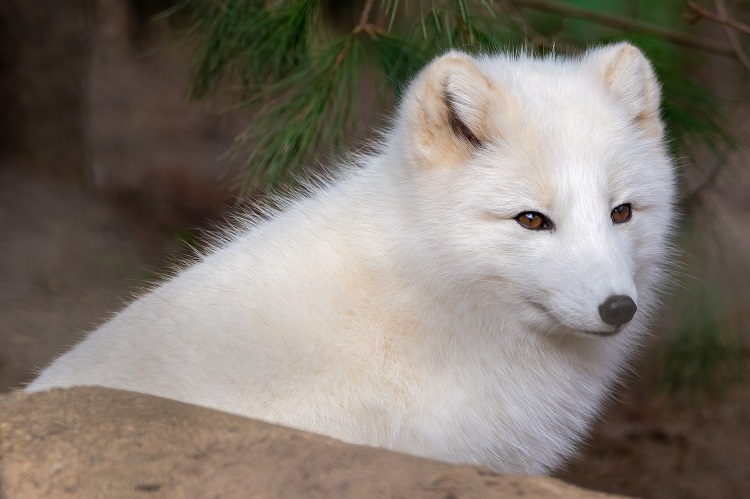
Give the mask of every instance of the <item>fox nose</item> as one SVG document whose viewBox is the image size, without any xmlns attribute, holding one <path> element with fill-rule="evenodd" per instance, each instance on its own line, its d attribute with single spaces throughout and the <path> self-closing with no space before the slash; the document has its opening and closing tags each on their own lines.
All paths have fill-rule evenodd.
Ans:
<svg viewBox="0 0 750 499">
<path fill-rule="evenodd" d="M 608 325 L 618 326 L 629 322 L 633 317 L 637 309 L 635 302 L 628 295 L 614 295 L 607 298 L 598 308 L 601 319 Z"/>
</svg>

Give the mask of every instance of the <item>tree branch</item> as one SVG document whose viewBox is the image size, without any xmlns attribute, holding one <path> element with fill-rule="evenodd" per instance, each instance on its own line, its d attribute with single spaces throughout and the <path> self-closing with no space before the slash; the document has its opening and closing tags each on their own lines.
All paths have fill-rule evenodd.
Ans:
<svg viewBox="0 0 750 499">
<path fill-rule="evenodd" d="M 370 14 L 375 0 L 367 0 L 364 5 L 358 22 L 351 31 L 351 35 L 346 41 L 342 49 L 336 58 L 333 69 L 337 71 L 348 54 L 352 43 L 353 42 L 352 37 L 357 35 L 363 31 L 372 36 L 374 31 L 378 28 L 369 23 Z"/>
<path fill-rule="evenodd" d="M 367 0 L 364 6 L 358 23 L 354 30 L 363 30 L 364 26 L 368 24 L 370 14 L 375 0 Z"/>
<path fill-rule="evenodd" d="M 545 0 L 512 0 L 516 5 L 542 11 L 551 12 L 565 16 L 579 18 L 624 31 L 639 32 L 662 38 L 675 44 L 724 56 L 736 57 L 736 53 L 732 48 L 706 40 L 697 39 L 692 36 L 679 31 L 640 21 L 615 16 L 573 6 Z"/>
<path fill-rule="evenodd" d="M 746 24 L 730 18 L 723 18 L 718 14 L 705 9 L 692 0 L 688 0 L 687 5 L 688 7 L 696 17 L 688 21 L 693 22 L 699 18 L 704 18 L 736 29 L 750 35 L 750 26 Z"/>
<path fill-rule="evenodd" d="M 728 14 L 724 0 L 716 0 L 715 2 L 718 14 L 724 25 L 724 29 L 729 40 L 730 44 L 735 52 L 737 57 L 749 72 L 750 70 L 750 60 L 748 60 L 747 56 L 744 52 L 736 31 L 733 31 L 727 23 L 728 18 Z"/>
<path fill-rule="evenodd" d="M 714 186 L 720 175 L 730 162 L 728 158 L 729 151 L 725 149 L 717 154 L 716 160 L 714 166 L 701 183 L 689 193 L 685 196 L 684 200 L 690 205 L 703 201 L 704 193 L 710 190 Z M 734 133 L 735 137 L 740 137 L 750 125 L 750 120 L 747 120 L 739 126 Z"/>
</svg>

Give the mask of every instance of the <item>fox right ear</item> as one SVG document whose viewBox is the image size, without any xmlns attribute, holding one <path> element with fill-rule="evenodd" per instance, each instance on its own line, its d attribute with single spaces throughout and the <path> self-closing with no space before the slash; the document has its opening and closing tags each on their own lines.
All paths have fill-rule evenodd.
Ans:
<svg viewBox="0 0 750 499">
<path fill-rule="evenodd" d="M 418 160 L 425 165 L 438 165 L 453 166 L 459 164 L 470 156 L 496 133 L 492 121 L 493 111 L 503 96 L 470 56 L 453 50 L 431 63 L 417 80 L 406 109 L 412 132 Z"/>
<path fill-rule="evenodd" d="M 593 64 L 598 76 L 612 93 L 620 99 L 632 114 L 636 122 L 651 133 L 661 135 L 662 127 L 659 114 L 661 98 L 660 87 L 654 71 L 649 61 L 638 48 L 628 43 L 620 43 L 595 49 L 589 52 L 585 57 Z"/>
</svg>

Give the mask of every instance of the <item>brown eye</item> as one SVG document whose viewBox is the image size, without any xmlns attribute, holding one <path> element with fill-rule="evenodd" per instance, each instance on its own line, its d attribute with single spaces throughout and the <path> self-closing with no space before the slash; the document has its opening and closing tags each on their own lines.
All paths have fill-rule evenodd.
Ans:
<svg viewBox="0 0 750 499">
<path fill-rule="evenodd" d="M 529 211 L 531 212 L 524 212 L 516 216 L 516 219 L 520 225 L 529 230 L 548 230 L 553 228 L 553 223 L 543 215 L 537 212 Z"/>
<path fill-rule="evenodd" d="M 613 209 L 611 213 L 611 217 L 613 222 L 617 224 L 624 223 L 630 220 L 632 215 L 631 204 L 622 204 Z"/>
</svg>

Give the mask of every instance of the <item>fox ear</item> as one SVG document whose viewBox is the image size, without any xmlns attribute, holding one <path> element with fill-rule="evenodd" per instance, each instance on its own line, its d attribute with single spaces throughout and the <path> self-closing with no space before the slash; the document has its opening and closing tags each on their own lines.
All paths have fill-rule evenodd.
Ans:
<svg viewBox="0 0 750 499">
<path fill-rule="evenodd" d="M 625 107 L 631 112 L 636 122 L 650 133 L 662 135 L 662 126 L 659 113 L 661 98 L 660 86 L 650 63 L 639 49 L 627 43 L 620 43 L 591 50 L 586 57 L 594 66 L 599 76 L 611 92 L 624 103 Z"/>
<path fill-rule="evenodd" d="M 418 79 L 406 111 L 410 118 L 418 160 L 423 164 L 454 166 L 465 160 L 493 136 L 494 130 L 491 121 L 493 111 L 502 95 L 469 55 L 453 51 L 432 62 Z"/>
</svg>

